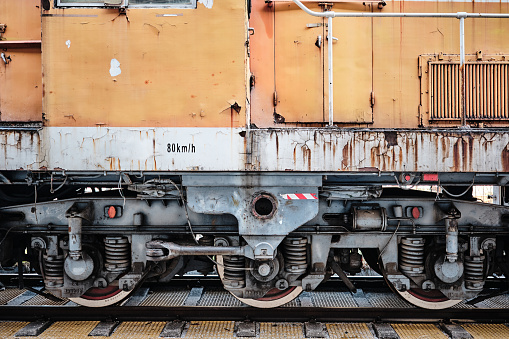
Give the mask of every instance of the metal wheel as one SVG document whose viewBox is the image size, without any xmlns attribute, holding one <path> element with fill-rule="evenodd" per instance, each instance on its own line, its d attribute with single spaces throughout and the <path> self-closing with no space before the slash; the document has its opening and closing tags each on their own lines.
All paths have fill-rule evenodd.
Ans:
<svg viewBox="0 0 509 339">
<path fill-rule="evenodd" d="M 261 298 L 254 299 L 246 298 L 242 298 L 238 297 L 232 293 L 233 296 L 242 302 L 250 306 L 261 308 L 273 308 L 281 306 L 291 301 L 300 295 L 303 289 L 301 286 L 291 286 L 284 290 L 280 290 L 276 288 L 269 290 L 265 296 Z M 224 275 L 224 270 L 222 265 L 223 261 L 222 256 L 217 256 L 216 260 L 219 265 L 216 265 L 217 270 L 219 275 L 222 280 Z"/>
<path fill-rule="evenodd" d="M 88 307 L 103 307 L 112 305 L 121 301 L 125 299 L 132 291 L 122 291 L 119 287 L 114 285 L 111 285 L 105 288 L 91 288 L 84 293 L 81 297 L 74 298 L 70 298 L 70 300 L 80 305 Z"/>
<path fill-rule="evenodd" d="M 384 273 L 384 278 L 389 287 L 397 294 L 402 298 L 413 305 L 421 308 L 430 309 L 442 309 L 449 308 L 461 302 L 463 300 L 452 300 L 446 297 L 441 291 L 436 289 L 427 291 L 422 289 L 417 288 L 413 288 L 406 291 L 400 291 L 394 287 L 392 283 L 388 281 Z"/>
</svg>

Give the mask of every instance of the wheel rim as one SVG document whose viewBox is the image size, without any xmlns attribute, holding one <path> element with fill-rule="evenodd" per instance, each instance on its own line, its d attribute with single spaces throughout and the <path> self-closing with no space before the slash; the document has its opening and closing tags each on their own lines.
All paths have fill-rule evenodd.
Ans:
<svg viewBox="0 0 509 339">
<path fill-rule="evenodd" d="M 415 288 L 410 289 L 405 291 L 400 291 L 395 288 L 394 285 L 385 278 L 386 282 L 393 291 L 405 300 L 413 305 L 421 308 L 430 309 L 442 309 L 449 308 L 461 302 L 463 300 L 452 300 L 446 297 L 441 291 L 436 289 L 427 291 L 421 289 Z"/>
<path fill-rule="evenodd" d="M 268 291 L 265 296 L 256 299 L 244 298 L 239 297 L 234 294 L 230 292 L 235 298 L 248 305 L 259 308 L 273 308 L 281 306 L 291 301 L 300 295 L 303 289 L 301 286 L 291 286 L 284 290 L 280 290 L 276 288 L 274 288 Z M 217 256 L 216 260 L 219 265 L 216 265 L 217 271 L 222 281 L 223 279 L 224 269 L 222 265 L 223 261 L 222 256 Z"/>
<path fill-rule="evenodd" d="M 118 286 L 109 286 L 105 288 L 97 288 L 93 287 L 88 290 L 80 297 L 74 298 L 70 298 L 70 300 L 80 305 L 88 307 L 103 307 L 115 304 L 125 299 L 132 291 L 124 291 L 118 288 Z"/>
<path fill-rule="evenodd" d="M 302 291 L 302 286 L 293 286 L 281 291 L 281 290 L 275 288 L 269 291 L 264 297 L 256 299 L 242 298 L 235 296 L 237 295 L 232 294 L 233 296 L 247 305 L 259 308 L 272 308 L 281 306 L 291 301 L 300 295 Z M 271 291 L 274 291 L 273 294 L 268 296 Z M 280 291 L 279 293 L 275 292 L 274 290 Z"/>
<path fill-rule="evenodd" d="M 397 290 L 397 294 L 398 294 L 404 299 L 415 306 L 427 309 L 442 309 L 449 308 L 461 302 L 463 300 L 453 300 L 449 299 L 442 294 L 439 290 L 432 290 L 429 292 L 440 293 L 441 297 L 434 299 L 427 296 L 417 291 L 421 289 L 411 289 L 403 292 Z"/>
</svg>

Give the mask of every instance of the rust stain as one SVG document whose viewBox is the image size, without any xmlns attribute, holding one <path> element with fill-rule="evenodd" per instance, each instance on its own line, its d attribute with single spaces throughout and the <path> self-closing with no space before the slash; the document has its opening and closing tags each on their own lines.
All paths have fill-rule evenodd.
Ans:
<svg viewBox="0 0 509 339">
<path fill-rule="evenodd" d="M 347 169 L 349 167 L 349 163 L 348 159 L 350 158 L 350 151 L 349 153 L 350 147 L 350 142 L 349 142 L 343 147 L 342 154 L 342 159 L 341 164 L 343 169 Z M 333 151 L 335 154 L 335 147 L 333 147 Z"/>
<path fill-rule="evenodd" d="M 505 148 L 502 150 L 501 155 L 502 171 L 507 172 L 509 172 L 509 144 L 507 144 Z"/>
<path fill-rule="evenodd" d="M 279 140 L 278 135 L 276 132 L 275 136 L 276 148 L 277 158 L 279 161 Z"/>
</svg>

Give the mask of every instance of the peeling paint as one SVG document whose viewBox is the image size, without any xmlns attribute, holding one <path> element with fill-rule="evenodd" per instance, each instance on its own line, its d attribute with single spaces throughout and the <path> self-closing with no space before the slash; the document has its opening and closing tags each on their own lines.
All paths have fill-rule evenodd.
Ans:
<svg viewBox="0 0 509 339">
<path fill-rule="evenodd" d="M 71 47 L 71 40 L 67 40 L 65 43 L 68 49 Z"/>
<path fill-rule="evenodd" d="M 206 8 L 211 9 L 213 6 L 213 0 L 199 0 L 198 2 L 204 5 Z"/>
<path fill-rule="evenodd" d="M 110 63 L 110 69 L 109 71 L 111 76 L 113 77 L 117 76 L 121 74 L 120 63 L 117 59 L 113 58 Z"/>
</svg>

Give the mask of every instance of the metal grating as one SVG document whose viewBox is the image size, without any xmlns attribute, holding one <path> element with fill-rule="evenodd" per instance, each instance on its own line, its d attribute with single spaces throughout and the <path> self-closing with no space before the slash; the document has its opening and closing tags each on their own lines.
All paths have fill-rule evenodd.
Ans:
<svg viewBox="0 0 509 339">
<path fill-rule="evenodd" d="M 17 297 L 25 292 L 26 290 L 23 289 L 23 290 L 12 288 L 6 288 L 5 290 L 1 291 L 0 292 L 0 305 L 4 305 L 5 304 L 9 301 Z"/>
<path fill-rule="evenodd" d="M 482 121 L 509 120 L 509 62 L 479 62 L 479 63 L 465 63 L 465 87 L 466 109 L 466 119 Z M 459 63 L 451 62 L 429 62 L 430 82 L 430 120 L 461 120 L 461 80 Z"/>
<path fill-rule="evenodd" d="M 151 291 L 146 299 L 141 302 L 140 306 L 182 306 L 186 299 L 189 294 L 189 290 L 185 288 L 176 289 L 160 288 L 156 288 Z"/>
<path fill-rule="evenodd" d="M 240 307 L 244 305 L 242 302 L 237 299 L 230 293 L 222 288 L 207 288 L 203 294 L 197 306 L 202 306 L 225 307 Z"/>
</svg>

